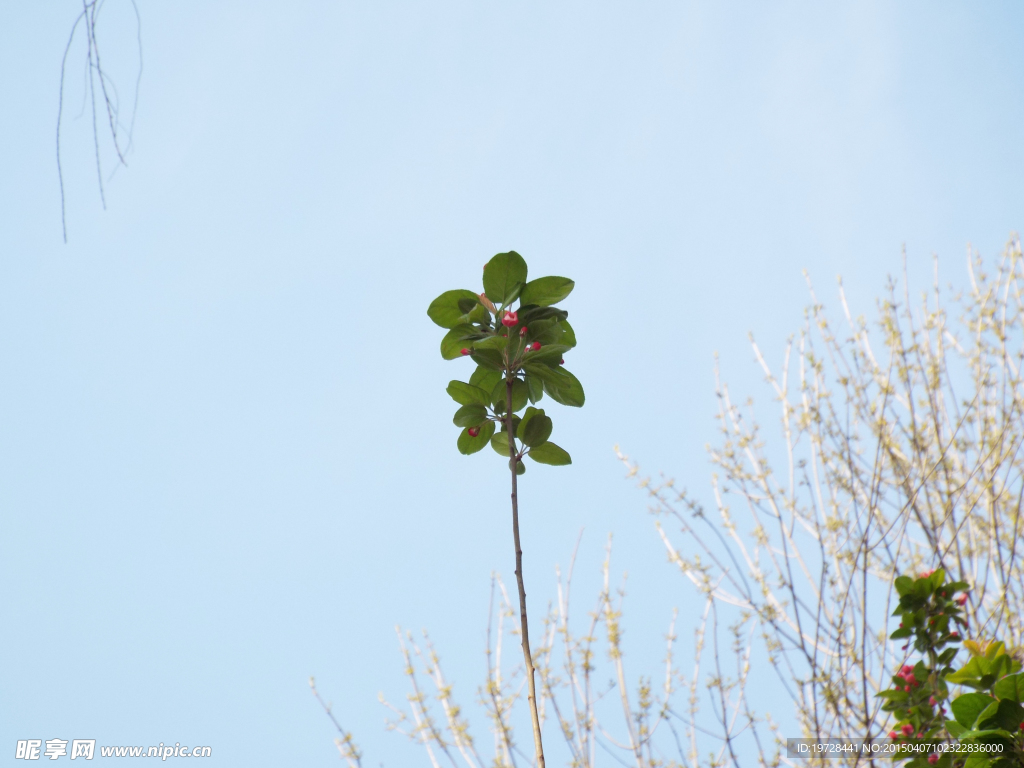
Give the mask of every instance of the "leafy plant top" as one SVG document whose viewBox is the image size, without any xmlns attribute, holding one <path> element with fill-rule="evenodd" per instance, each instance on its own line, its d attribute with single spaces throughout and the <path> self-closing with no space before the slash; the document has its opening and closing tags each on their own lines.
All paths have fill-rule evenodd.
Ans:
<svg viewBox="0 0 1024 768">
<path fill-rule="evenodd" d="M 551 417 L 541 408 L 533 407 L 546 395 L 559 404 L 581 408 L 586 398 L 580 381 L 564 367 L 565 355 L 577 345 L 574 331 L 568 320 L 568 312 L 555 306 L 571 293 L 575 282 L 565 277 L 549 276 L 528 280 L 527 262 L 515 251 L 496 254 L 483 268 L 483 292 L 450 289 L 432 301 L 426 313 L 433 322 L 447 331 L 440 344 L 441 356 L 449 361 L 469 357 L 476 365 L 468 381 L 452 380 L 446 390 L 459 406 L 452 421 L 461 430 L 456 445 L 462 454 L 474 454 L 490 444 L 497 453 L 509 459 L 519 475 L 526 471 L 521 458 L 525 455 L 542 464 L 570 465 L 570 453 L 549 440 L 553 427 Z"/>
</svg>

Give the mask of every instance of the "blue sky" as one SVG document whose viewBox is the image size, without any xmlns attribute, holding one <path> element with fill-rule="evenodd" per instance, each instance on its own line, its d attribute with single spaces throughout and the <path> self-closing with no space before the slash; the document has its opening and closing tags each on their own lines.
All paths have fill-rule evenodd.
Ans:
<svg viewBox="0 0 1024 768">
<path fill-rule="evenodd" d="M 586 528 L 579 569 L 595 584 L 605 535 L 615 533 L 615 570 L 630 570 L 630 647 L 641 666 L 659 657 L 669 610 L 679 606 L 683 631 L 694 598 L 664 561 L 643 497 L 624 477 L 611 446 L 707 495 L 706 443 L 714 440 L 713 353 L 735 392 L 771 403 L 745 339 L 752 331 L 773 363 L 803 318 L 806 268 L 827 303 L 841 274 L 855 312 L 869 313 L 905 246 L 912 279 L 928 280 L 934 253 L 948 282 L 961 282 L 968 243 L 991 257 L 1019 227 L 1024 199 L 1024 62 L 1018 48 L 1024 13 L 1014 3 L 381 3 L 139 2 L 145 63 L 130 163 L 106 182 L 107 211 L 99 207 L 88 110 L 81 117 L 84 45 L 71 48 L 63 142 L 69 243 L 62 243 L 54 142 L 60 57 L 78 7 L 74 2 L 14 4 L 1 28 L 0 283 L 0 639 L 0 751 L 25 738 L 94 738 L 104 744 L 211 744 L 216 765 L 337 765 L 330 726 L 307 690 L 311 673 L 375 765 L 424 764 L 423 756 L 385 728 L 377 691 L 400 701 L 405 692 L 393 627 L 428 628 L 466 705 L 480 680 L 490 572 L 512 573 L 504 463 L 490 454 L 458 455 L 446 382 L 469 371 L 440 359 L 426 306 L 443 289 L 476 286 L 482 264 L 497 251 L 518 249 L 536 274 L 568 274 L 578 285 L 566 303 L 580 342 L 571 364 L 588 391 L 586 408 L 555 413 L 555 437 L 575 458 L 571 469 L 530 467 L 522 495 L 528 590 L 538 612 L 553 593 L 553 572 Z M 134 81 L 134 17 L 126 0 L 109 0 L 98 27 L 105 60 L 126 99 Z"/>
</svg>

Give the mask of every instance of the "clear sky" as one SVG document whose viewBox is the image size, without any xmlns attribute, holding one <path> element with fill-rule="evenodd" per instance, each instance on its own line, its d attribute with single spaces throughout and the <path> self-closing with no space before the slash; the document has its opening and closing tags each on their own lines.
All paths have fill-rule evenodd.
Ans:
<svg viewBox="0 0 1024 768">
<path fill-rule="evenodd" d="M 588 391 L 585 409 L 555 409 L 555 437 L 575 458 L 570 469 L 531 467 L 522 485 L 523 530 L 530 605 L 541 611 L 582 527 L 581 594 L 594 584 L 606 534 L 616 534 L 614 570 L 631 572 L 627 643 L 641 668 L 660 659 L 670 608 L 680 607 L 681 649 L 688 654 L 694 595 L 666 564 L 642 495 L 624 477 L 612 445 L 707 497 L 706 443 L 714 440 L 713 353 L 734 390 L 771 405 L 745 339 L 753 331 L 774 363 L 802 319 L 805 268 L 828 303 L 841 273 L 855 311 L 868 313 L 905 245 L 911 275 L 925 281 L 938 253 L 946 280 L 960 282 L 968 243 L 991 257 L 1023 223 L 1024 13 L 1018 3 L 899 2 L 817 3 L 155 2 L 140 0 L 144 65 L 132 153 L 106 186 L 107 211 L 100 208 L 84 92 L 83 41 L 70 50 L 63 146 L 69 242 L 62 242 L 54 143 L 60 60 L 77 3 L 8 3 L 0 30 L 0 521 L 0 764 L 21 738 L 95 738 L 103 744 L 210 744 L 216 766 L 337 765 L 333 732 L 306 687 L 311 673 L 376 767 L 424 764 L 423 755 L 385 727 L 377 691 L 399 701 L 406 693 L 393 625 L 430 630 L 463 703 L 471 704 L 481 671 L 490 572 L 513 578 L 505 464 L 492 454 L 458 455 L 445 384 L 469 366 L 441 360 L 425 306 L 444 289 L 476 286 L 482 264 L 496 252 L 516 248 L 538 274 L 567 274 L 578 286 L 566 303 L 580 342 L 571 364 Z M 126 102 L 134 85 L 134 18 L 128 0 L 108 0 L 99 24 L 101 51 Z M 109 144 L 102 145 L 106 176 L 113 168 Z"/>
</svg>

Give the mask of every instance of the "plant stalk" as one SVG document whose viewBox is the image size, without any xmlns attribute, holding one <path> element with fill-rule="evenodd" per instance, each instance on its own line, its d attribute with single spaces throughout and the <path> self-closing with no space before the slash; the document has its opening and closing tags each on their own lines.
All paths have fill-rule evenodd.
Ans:
<svg viewBox="0 0 1024 768">
<path fill-rule="evenodd" d="M 506 376 L 506 427 L 508 435 L 511 475 L 511 494 L 513 533 L 516 557 L 516 574 L 519 596 L 522 645 L 527 674 L 528 690 L 528 699 L 531 713 L 535 747 L 537 768 L 545 768 L 545 763 L 535 687 L 535 671 L 530 648 L 525 590 L 522 567 L 522 553 L 519 530 L 517 492 L 517 466 L 520 459 L 515 444 L 515 436 L 512 429 L 512 394 L 514 377 Z"/>
</svg>

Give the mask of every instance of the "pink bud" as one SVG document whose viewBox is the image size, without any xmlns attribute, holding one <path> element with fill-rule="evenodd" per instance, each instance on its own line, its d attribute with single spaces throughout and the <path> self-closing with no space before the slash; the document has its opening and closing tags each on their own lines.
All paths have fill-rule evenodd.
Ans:
<svg viewBox="0 0 1024 768">
<path fill-rule="evenodd" d="M 525 326 L 520 329 L 519 335 L 520 333 L 520 336 L 524 336 L 528 333 L 528 328 Z"/>
<path fill-rule="evenodd" d="M 939 760 L 939 755 L 936 753 L 931 753 L 927 759 L 930 765 L 935 765 Z"/>
<path fill-rule="evenodd" d="M 542 344 L 538 341 L 534 341 L 530 348 L 534 351 L 541 349 Z"/>
<path fill-rule="evenodd" d="M 896 731 L 890 731 L 888 735 L 890 739 L 894 739 L 898 738 L 898 735 Z"/>
<path fill-rule="evenodd" d="M 505 313 L 501 320 L 503 325 L 510 328 L 514 326 L 518 323 L 518 318 L 517 313 L 513 311 L 510 311 Z"/>
<path fill-rule="evenodd" d="M 466 348 L 462 348 L 460 351 L 463 356 L 468 355 L 470 354 L 470 350 Z"/>
<path fill-rule="evenodd" d="M 937 703 L 935 698 L 934 696 L 930 696 L 928 702 L 929 700 L 929 705 L 934 707 Z"/>
<path fill-rule="evenodd" d="M 913 734 L 914 729 L 913 724 L 907 723 L 902 726 L 901 730 L 904 735 L 909 736 Z"/>
<path fill-rule="evenodd" d="M 954 632 L 950 634 L 951 639 L 958 640 L 960 639 L 960 635 L 958 632 Z"/>
<path fill-rule="evenodd" d="M 968 594 L 964 593 L 955 598 L 955 602 L 959 605 L 962 606 L 966 603 L 968 599 Z"/>
<path fill-rule="evenodd" d="M 475 437 L 479 435 L 480 430 L 476 427 L 470 427 L 467 431 L 470 437 Z"/>
</svg>

